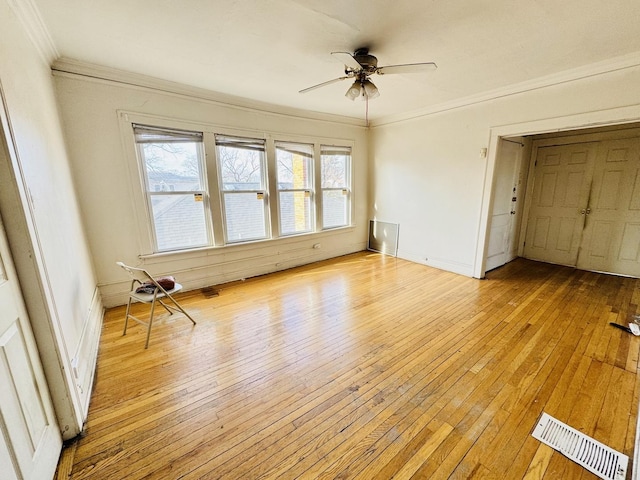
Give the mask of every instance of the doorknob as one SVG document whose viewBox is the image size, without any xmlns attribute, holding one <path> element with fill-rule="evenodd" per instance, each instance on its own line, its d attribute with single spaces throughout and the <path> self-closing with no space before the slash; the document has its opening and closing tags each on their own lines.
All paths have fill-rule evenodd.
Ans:
<svg viewBox="0 0 640 480">
<path fill-rule="evenodd" d="M 586 212 L 586 215 L 589 215 L 591 213 L 591 209 L 588 207 L 585 212 Z"/>
<path fill-rule="evenodd" d="M 579 211 L 581 212 L 580 213 L 581 215 L 585 215 L 586 211 L 587 210 L 583 209 Z"/>
</svg>

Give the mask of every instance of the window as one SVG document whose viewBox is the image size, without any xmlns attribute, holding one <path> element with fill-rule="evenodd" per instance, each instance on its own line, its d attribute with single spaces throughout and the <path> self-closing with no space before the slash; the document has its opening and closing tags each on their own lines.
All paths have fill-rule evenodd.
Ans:
<svg viewBox="0 0 640 480">
<path fill-rule="evenodd" d="M 280 235 L 287 235 L 311 232 L 314 228 L 313 215 L 313 145 L 276 142 L 275 146 L 276 154 L 278 204 Z"/>
<path fill-rule="evenodd" d="M 351 147 L 321 145 L 319 141 L 289 141 L 286 137 L 274 138 L 267 135 L 263 138 L 244 137 L 231 133 L 216 133 L 203 126 L 201 131 L 183 130 L 179 122 L 170 127 L 143 124 L 147 117 L 140 116 L 133 122 L 122 115 L 122 127 L 128 129 L 128 139 L 132 128 L 136 147 L 130 149 L 131 155 L 135 152 L 137 161 L 130 165 L 135 191 L 135 207 L 141 219 L 147 217 L 138 230 L 143 255 L 167 252 L 177 252 L 206 247 L 214 247 L 314 233 L 350 225 L 352 208 L 351 175 Z"/>
<path fill-rule="evenodd" d="M 216 142 L 218 163 L 220 174 L 220 188 L 222 195 L 226 240 L 230 243 L 268 238 L 266 200 L 265 140 L 215 135 Z"/>
<path fill-rule="evenodd" d="M 134 133 L 143 171 L 147 202 L 149 208 L 156 251 L 165 251 L 186 249 L 204 246 L 211 244 L 208 209 L 208 195 L 206 189 L 203 160 L 202 133 L 163 129 L 134 125 Z"/>
<path fill-rule="evenodd" d="M 350 223 L 350 177 L 351 149 L 347 147 L 323 146 L 321 148 L 321 177 L 323 229 L 335 228 L 345 226 Z"/>
</svg>

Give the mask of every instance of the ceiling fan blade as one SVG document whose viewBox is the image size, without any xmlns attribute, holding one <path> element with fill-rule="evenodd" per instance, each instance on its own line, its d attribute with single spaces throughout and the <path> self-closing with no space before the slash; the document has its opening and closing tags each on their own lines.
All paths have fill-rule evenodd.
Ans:
<svg viewBox="0 0 640 480">
<path fill-rule="evenodd" d="M 350 76 L 345 76 L 337 78 L 303 89 L 298 92 L 301 93 L 306 93 L 313 90 L 335 83 L 336 83 L 345 79 L 350 78 Z"/>
<path fill-rule="evenodd" d="M 362 70 L 362 65 L 355 59 L 351 53 L 345 52 L 331 52 L 331 56 L 332 55 L 346 66 L 354 70 Z"/>
<path fill-rule="evenodd" d="M 432 62 L 426 63 L 419 63 L 411 64 L 393 65 L 385 66 L 377 68 L 376 72 L 382 75 L 386 74 L 411 73 L 417 73 L 431 71 L 437 68 L 436 64 Z"/>
</svg>

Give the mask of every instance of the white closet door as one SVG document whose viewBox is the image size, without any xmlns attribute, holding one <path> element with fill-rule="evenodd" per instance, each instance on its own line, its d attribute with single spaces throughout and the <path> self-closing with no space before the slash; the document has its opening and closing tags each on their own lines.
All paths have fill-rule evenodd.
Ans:
<svg viewBox="0 0 640 480">
<path fill-rule="evenodd" d="M 0 478 L 34 480 L 53 478 L 62 445 L 61 435 L 55 417 L 48 390 L 13 265 L 2 222 L 0 217 L 0 440 Z"/>
<path fill-rule="evenodd" d="M 601 141 L 594 172 L 593 185 L 587 211 L 582 247 L 578 258 L 577 267 L 581 269 L 608 272 L 639 277 L 640 273 L 640 138 Z"/>
<path fill-rule="evenodd" d="M 521 168 L 522 148 L 521 144 L 510 141 L 504 140 L 500 143 L 496 162 L 494 178 L 493 199 L 489 240 L 487 250 L 486 270 L 491 270 L 507 263 L 516 257 L 518 237 L 516 215 L 518 211 L 517 205 L 519 194 L 519 180 Z"/>
<path fill-rule="evenodd" d="M 534 186 L 524 250 L 524 257 L 551 263 L 575 266 L 581 242 L 598 143 L 590 142 L 577 144 L 540 147 L 534 153 L 536 160 L 534 171 Z"/>
</svg>

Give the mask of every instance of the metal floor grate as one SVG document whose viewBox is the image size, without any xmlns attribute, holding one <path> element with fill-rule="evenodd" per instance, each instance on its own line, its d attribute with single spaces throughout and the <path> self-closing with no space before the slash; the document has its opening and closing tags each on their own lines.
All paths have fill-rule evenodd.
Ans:
<svg viewBox="0 0 640 480">
<path fill-rule="evenodd" d="M 601 478 L 607 480 L 625 480 L 629 458 L 625 455 L 616 451 L 559 421 L 543 412 L 532 434 L 533 437 L 555 449 L 567 457 Z"/>
</svg>

